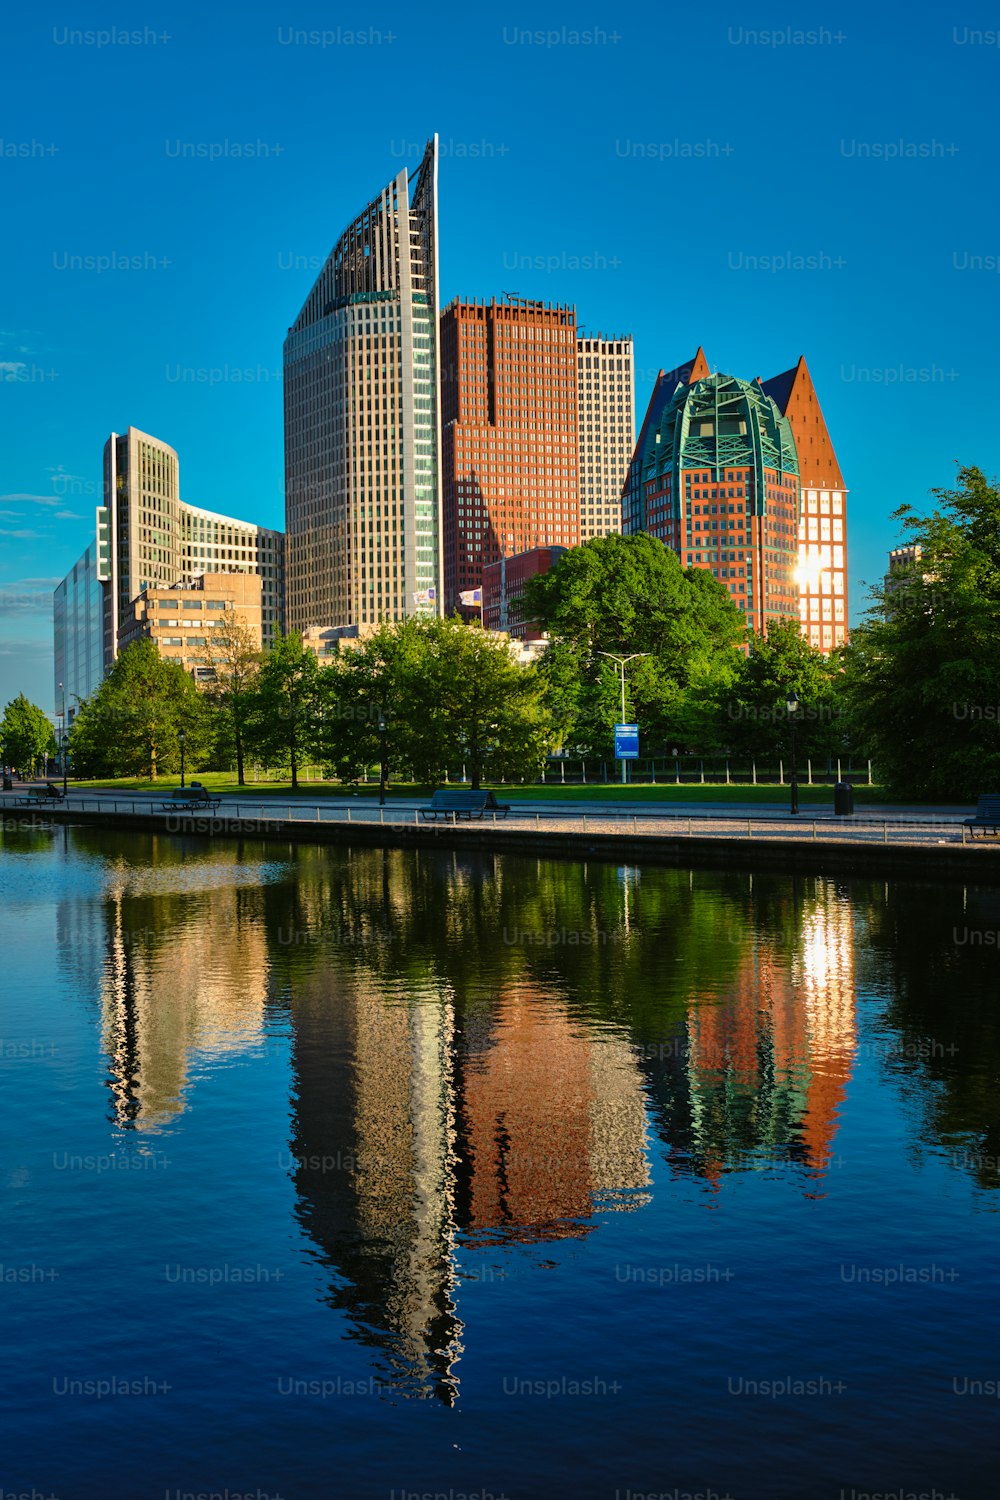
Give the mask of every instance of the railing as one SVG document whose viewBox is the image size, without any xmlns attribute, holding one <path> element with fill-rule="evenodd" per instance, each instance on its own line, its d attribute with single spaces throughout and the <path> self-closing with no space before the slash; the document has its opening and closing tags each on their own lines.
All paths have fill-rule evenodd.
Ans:
<svg viewBox="0 0 1000 1500">
<path fill-rule="evenodd" d="M 632 837 L 713 837 L 762 841 L 777 839 L 892 844 L 943 844 L 988 847 L 995 841 L 988 837 L 973 839 L 960 815 L 928 816 L 924 818 L 848 816 L 776 813 L 692 812 L 653 806 L 583 813 L 569 805 L 562 809 L 517 809 L 504 816 L 486 812 L 482 819 L 462 820 L 447 827 L 478 829 L 484 824 L 518 831 L 575 832 Z M 244 798 L 224 799 L 218 812 L 162 808 L 159 799 L 72 795 L 66 803 L 51 807 L 15 808 L 0 796 L 0 809 L 31 828 L 52 822 L 56 813 L 60 822 L 76 813 L 153 817 L 171 832 L 216 832 L 225 835 L 232 823 L 253 827 L 277 823 L 341 825 L 393 828 L 441 827 L 421 819 L 421 805 L 380 807 L 369 802 L 343 806 L 274 801 L 267 804 Z"/>
</svg>

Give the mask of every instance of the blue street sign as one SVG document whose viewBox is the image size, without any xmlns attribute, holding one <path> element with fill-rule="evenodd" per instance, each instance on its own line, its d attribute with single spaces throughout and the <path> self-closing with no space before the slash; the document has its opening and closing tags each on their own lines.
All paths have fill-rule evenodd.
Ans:
<svg viewBox="0 0 1000 1500">
<path fill-rule="evenodd" d="M 619 724 L 614 725 L 615 745 L 614 753 L 616 759 L 624 759 L 639 758 L 639 732 L 637 724 Z"/>
</svg>

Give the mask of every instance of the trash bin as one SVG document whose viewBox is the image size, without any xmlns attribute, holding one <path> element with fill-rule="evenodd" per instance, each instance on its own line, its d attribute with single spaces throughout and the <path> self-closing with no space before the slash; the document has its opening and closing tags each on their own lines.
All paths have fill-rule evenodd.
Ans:
<svg viewBox="0 0 1000 1500">
<path fill-rule="evenodd" d="M 5 792 L 13 789 L 13 783 L 10 775 L 6 771 L 3 774 L 2 788 Z"/>
<path fill-rule="evenodd" d="M 853 787 L 849 782 L 842 780 L 836 783 L 834 787 L 834 811 L 836 815 L 849 815 L 854 813 Z"/>
</svg>

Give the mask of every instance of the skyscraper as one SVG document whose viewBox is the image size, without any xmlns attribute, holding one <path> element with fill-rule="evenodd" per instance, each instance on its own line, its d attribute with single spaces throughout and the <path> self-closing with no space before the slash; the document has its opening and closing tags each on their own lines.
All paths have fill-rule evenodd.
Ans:
<svg viewBox="0 0 1000 1500">
<path fill-rule="evenodd" d="M 88 547 L 53 593 L 55 709 L 61 714 L 65 704 L 67 721 L 60 728 L 68 727 L 74 716 L 76 699 L 84 699 L 96 690 L 104 674 L 104 629 L 105 589 L 100 580 L 98 568 L 99 541 L 95 540 Z"/>
<path fill-rule="evenodd" d="M 107 583 L 105 615 L 105 670 L 118 653 L 118 634 L 130 614 L 130 605 L 148 586 L 171 586 L 204 573 L 243 572 L 262 576 L 261 623 L 264 643 L 269 646 L 283 625 L 284 541 L 281 533 L 191 505 L 180 500 L 179 463 L 175 449 L 155 438 L 130 426 L 124 435 L 111 434 L 104 449 L 104 510 L 97 513 L 101 579 Z"/>
<path fill-rule="evenodd" d="M 797 454 L 790 424 L 757 381 L 749 383 L 728 375 L 712 374 L 676 386 L 669 400 L 664 400 L 665 382 L 658 380 L 652 400 L 660 406 L 660 419 L 645 422 L 636 456 L 641 493 L 637 507 L 635 490 L 630 498 L 629 526 L 659 538 L 678 553 L 684 567 L 706 568 L 723 584 L 755 633 L 764 634 L 770 621 L 799 616 L 797 583 L 799 483 Z M 629 474 L 636 479 L 635 462 Z"/>
<path fill-rule="evenodd" d="M 285 497 L 288 550 L 287 599 L 289 628 L 344 626 L 440 611 L 441 578 L 437 201 L 437 136 L 429 142 L 413 179 L 404 168 L 348 226 L 329 255 L 284 343 Z"/>
<path fill-rule="evenodd" d="M 580 539 L 578 464 L 577 348 L 575 308 L 517 299 L 499 304 L 494 298 L 489 303 L 454 301 L 444 311 L 441 321 L 445 609 L 457 606 L 460 592 L 481 587 L 483 567 L 497 559 L 539 547 L 576 545 Z"/>
<path fill-rule="evenodd" d="M 700 346 L 693 358 L 669 371 L 658 372 L 628 468 L 621 498 L 622 506 L 622 527 L 625 535 L 634 534 L 646 530 L 645 492 L 642 479 L 643 469 L 664 411 L 679 385 L 688 385 L 711 374 L 703 351 Z"/>
<path fill-rule="evenodd" d="M 774 431 L 792 437 L 792 456 L 784 484 L 756 475 L 761 541 L 766 556 L 713 557 L 722 546 L 722 535 L 732 548 L 732 522 L 723 527 L 703 516 L 721 516 L 723 507 L 696 506 L 694 514 L 702 518 L 691 526 L 691 514 L 681 515 L 679 489 L 650 488 L 649 480 L 665 476 L 662 425 L 672 409 L 671 425 L 687 398 L 681 394 L 712 378 L 701 347 L 693 359 L 657 377 L 622 492 L 623 524 L 626 534 L 647 531 L 676 547 L 687 565 L 700 565 L 712 566 L 746 613 L 749 626 L 761 632 L 769 619 L 786 615 L 788 598 L 793 598 L 805 639 L 825 653 L 844 643 L 847 637 L 847 571 L 846 488 L 804 357 L 791 369 L 766 381 L 756 380 L 745 388 L 753 393 L 752 408 L 764 417 L 765 430 L 781 419 Z M 695 396 L 690 414 L 681 421 L 680 447 L 697 458 L 715 451 L 693 440 L 708 437 L 715 421 L 711 397 Z M 700 471 L 697 463 L 691 473 L 691 488 L 701 488 L 692 500 L 719 500 L 720 465 L 716 463 Z M 794 475 L 796 487 L 795 556 L 790 559 L 786 529 L 790 517 L 772 512 L 772 497 L 783 509 Z M 794 589 L 790 595 L 786 587 L 789 566 Z M 725 494 L 727 518 L 732 511 L 730 494 Z M 717 531 L 717 537 L 704 537 L 705 530 Z M 696 407 L 697 423 L 689 424 Z"/>
<path fill-rule="evenodd" d="M 175 450 L 160 440 L 131 426 L 122 434 L 112 433 L 104 446 L 104 504 L 96 510 L 96 539 L 55 591 L 53 602 L 57 704 L 60 683 L 64 686 L 68 717 L 72 719 L 76 699 L 84 699 L 94 691 L 119 654 L 121 630 L 134 620 L 133 602 L 148 589 L 173 588 L 199 579 L 203 574 L 236 573 L 260 575 L 259 623 L 264 646 L 269 646 L 284 626 L 284 534 L 191 505 L 180 499 L 179 460 Z"/>
<path fill-rule="evenodd" d="M 847 574 L 846 487 L 805 359 L 801 357 L 795 367 L 763 383 L 763 389 L 773 398 L 791 425 L 798 455 L 801 486 L 798 573 L 802 632 L 811 645 L 827 653 L 847 640 Z"/>
<path fill-rule="evenodd" d="M 622 491 L 634 447 L 633 345 L 631 338 L 606 339 L 599 335 L 579 337 L 577 349 L 577 367 L 580 522 L 580 541 L 622 530 Z"/>
</svg>

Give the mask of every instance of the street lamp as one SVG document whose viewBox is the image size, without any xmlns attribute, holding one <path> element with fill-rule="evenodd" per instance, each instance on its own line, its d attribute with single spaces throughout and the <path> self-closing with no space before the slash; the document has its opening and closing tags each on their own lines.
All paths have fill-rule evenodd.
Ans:
<svg viewBox="0 0 1000 1500">
<path fill-rule="evenodd" d="M 603 651 L 596 653 L 603 655 L 616 662 L 620 671 L 621 677 L 621 722 L 624 726 L 626 709 L 625 702 L 625 667 L 630 661 L 651 655 L 648 653 L 636 653 L 623 658 L 608 652 Z M 622 783 L 625 784 L 627 779 L 627 763 L 623 756 L 621 762 L 621 775 Z"/>
<path fill-rule="evenodd" d="M 63 790 L 64 798 L 67 792 L 67 782 L 68 754 L 70 741 L 68 733 L 64 731 L 61 737 L 60 744 L 62 756 Z"/>
<path fill-rule="evenodd" d="M 385 803 L 385 795 L 387 771 L 386 752 L 386 738 L 388 725 L 384 713 L 380 712 L 378 723 L 378 728 L 380 743 L 380 768 L 379 791 L 379 807 L 383 807 Z"/>
<path fill-rule="evenodd" d="M 799 810 L 797 769 L 796 768 L 796 718 L 800 700 L 793 688 L 787 694 L 786 707 L 790 723 L 791 743 L 790 805 L 791 814 L 798 814 Z"/>
<path fill-rule="evenodd" d="M 177 735 L 180 751 L 180 786 L 183 790 L 185 786 L 185 745 L 186 731 L 182 728 L 178 730 Z"/>
</svg>

